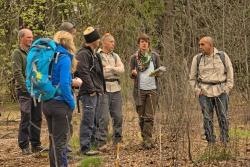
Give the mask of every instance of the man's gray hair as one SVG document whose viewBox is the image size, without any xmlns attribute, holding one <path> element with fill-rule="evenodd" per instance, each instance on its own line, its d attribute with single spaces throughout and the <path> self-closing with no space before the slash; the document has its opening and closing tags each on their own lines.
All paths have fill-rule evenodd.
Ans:
<svg viewBox="0 0 250 167">
<path fill-rule="evenodd" d="M 206 36 L 206 40 L 211 44 L 214 45 L 214 39 L 210 36 Z"/>
<path fill-rule="evenodd" d="M 201 38 L 201 39 L 205 39 L 205 41 L 209 42 L 213 47 L 215 45 L 214 40 L 211 36 L 204 36 L 202 37 Z"/>
<path fill-rule="evenodd" d="M 23 36 L 24 38 L 25 33 L 25 29 L 20 29 L 22 30 L 19 30 L 18 35 L 18 39 L 20 40 Z"/>
<path fill-rule="evenodd" d="M 20 30 L 19 30 L 18 34 L 18 38 L 19 40 L 23 37 L 25 36 L 26 32 L 31 31 L 32 32 L 30 29 L 24 28 Z"/>
</svg>

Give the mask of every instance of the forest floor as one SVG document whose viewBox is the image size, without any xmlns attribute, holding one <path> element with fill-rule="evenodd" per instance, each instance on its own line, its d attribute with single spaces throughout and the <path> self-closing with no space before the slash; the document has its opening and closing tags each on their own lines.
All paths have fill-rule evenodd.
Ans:
<svg viewBox="0 0 250 167">
<path fill-rule="evenodd" d="M 124 106 L 123 141 L 118 151 L 113 145 L 109 136 L 109 141 L 110 149 L 106 152 L 94 157 L 89 157 L 77 155 L 79 147 L 79 141 L 78 137 L 81 114 L 74 111 L 73 117 L 74 133 L 70 142 L 73 148 L 69 162 L 71 167 L 79 166 L 84 167 L 90 166 L 111 167 L 115 166 L 130 167 L 163 167 L 174 166 L 183 167 L 187 166 L 232 167 L 245 167 L 250 166 L 250 109 L 247 104 L 238 106 L 231 107 L 230 116 L 230 141 L 229 145 L 226 149 L 218 143 L 212 147 L 208 147 L 203 135 L 202 120 L 201 113 L 197 110 L 189 111 L 192 117 L 189 124 L 190 128 L 183 126 L 180 131 L 185 133 L 174 133 L 173 128 L 171 134 L 168 123 L 164 124 L 162 119 L 163 115 L 158 111 L 156 115 L 155 132 L 154 136 L 156 147 L 150 150 L 143 149 L 141 145 L 142 139 L 140 135 L 138 124 L 138 118 L 132 104 L 128 104 Z M 22 155 L 18 147 L 17 140 L 18 129 L 20 118 L 19 110 L 17 104 L 10 104 L 1 109 L 0 124 L 0 166 L 3 167 L 42 167 L 49 166 L 49 162 L 47 153 L 30 154 L 26 156 Z M 48 134 L 46 120 L 43 120 L 41 139 L 44 146 L 48 146 Z M 218 135 L 218 124 L 215 123 L 216 132 Z"/>
</svg>

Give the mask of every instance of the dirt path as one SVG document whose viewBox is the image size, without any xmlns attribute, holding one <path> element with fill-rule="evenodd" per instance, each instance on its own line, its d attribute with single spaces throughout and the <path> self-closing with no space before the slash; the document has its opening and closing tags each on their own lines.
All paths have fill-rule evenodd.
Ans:
<svg viewBox="0 0 250 167">
<path fill-rule="evenodd" d="M 141 144 L 142 140 L 140 136 L 138 124 L 138 118 L 131 105 L 127 105 L 124 111 L 124 137 L 122 145 L 119 152 L 119 160 L 116 155 L 117 151 L 110 142 L 110 150 L 100 156 L 102 163 L 100 166 L 111 167 L 118 163 L 124 167 L 156 167 L 161 166 L 165 167 L 170 166 L 195 166 L 195 164 L 191 162 L 188 156 L 189 149 L 188 146 L 187 133 L 184 134 L 172 139 L 167 125 L 160 125 L 161 116 L 157 112 L 155 131 L 155 138 L 156 148 L 149 150 L 142 149 Z M 240 134 L 234 138 L 230 144 L 230 149 L 232 157 L 229 160 L 225 161 L 208 160 L 199 162 L 201 155 L 207 150 L 206 141 L 201 139 L 202 129 L 199 113 L 194 117 L 192 122 L 190 131 L 191 143 L 191 147 L 190 151 L 193 161 L 197 162 L 196 166 L 211 166 L 244 167 L 250 166 L 250 141 L 248 136 L 250 133 L 249 124 L 249 120 L 245 120 L 245 115 L 248 111 L 248 108 L 240 107 L 242 109 L 234 108 L 235 112 L 237 109 L 237 117 L 235 116 L 231 117 L 233 127 L 237 130 L 239 129 L 246 134 Z M 47 153 L 39 154 L 34 154 L 27 156 L 22 155 L 17 145 L 17 136 L 19 120 L 18 105 L 9 105 L 3 109 L 5 110 L 0 118 L 0 167 L 14 167 L 18 166 L 22 167 L 26 166 L 33 167 L 42 167 L 49 166 Z M 74 125 L 74 135 L 71 142 L 75 151 L 72 154 L 73 159 L 70 159 L 70 166 L 78 166 L 80 161 L 78 161 L 87 158 L 85 157 L 79 157 L 76 153 L 78 149 L 78 137 L 79 125 L 81 114 L 77 113 L 74 113 L 73 123 Z M 48 146 L 48 140 L 46 122 L 44 118 L 42 129 L 42 143 L 46 146 Z"/>
</svg>

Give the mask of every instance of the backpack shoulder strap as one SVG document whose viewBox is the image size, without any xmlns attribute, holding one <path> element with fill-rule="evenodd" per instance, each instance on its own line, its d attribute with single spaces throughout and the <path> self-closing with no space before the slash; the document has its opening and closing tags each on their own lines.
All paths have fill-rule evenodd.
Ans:
<svg viewBox="0 0 250 167">
<path fill-rule="evenodd" d="M 225 72 L 226 73 L 227 72 L 226 68 L 225 59 L 225 55 L 223 51 L 219 51 L 218 54 L 224 66 Z M 198 53 L 197 60 L 197 79 L 199 75 L 199 67 L 201 60 L 201 59 L 203 55 L 201 52 L 199 55 Z"/>
<path fill-rule="evenodd" d="M 201 59 L 203 55 L 201 52 L 200 54 L 198 54 L 196 58 L 197 60 L 197 69 L 199 69 L 199 64 L 200 66 Z"/>
<path fill-rule="evenodd" d="M 223 51 L 219 51 L 218 54 L 224 66 L 225 72 L 226 73 L 227 72 L 225 60 L 225 55 Z"/>
<path fill-rule="evenodd" d="M 54 65 L 54 63 L 57 63 L 58 61 L 58 57 L 61 55 L 60 52 L 56 52 L 56 54 L 55 52 L 52 60 L 49 65 L 49 71 L 48 69 L 49 75 L 49 77 L 51 80 Z"/>
<path fill-rule="evenodd" d="M 197 79 L 199 80 L 198 76 L 199 77 L 200 70 L 199 72 L 199 67 L 201 60 L 201 59 L 203 55 L 201 52 L 200 54 L 198 54 L 196 58 L 197 60 Z"/>
</svg>

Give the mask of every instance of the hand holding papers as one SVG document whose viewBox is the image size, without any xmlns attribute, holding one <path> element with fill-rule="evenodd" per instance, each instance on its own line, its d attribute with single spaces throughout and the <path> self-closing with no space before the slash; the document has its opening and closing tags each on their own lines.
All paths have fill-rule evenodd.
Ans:
<svg viewBox="0 0 250 167">
<path fill-rule="evenodd" d="M 153 71 L 149 74 L 150 77 L 161 76 L 165 71 L 166 73 L 166 67 L 164 66 L 160 66 L 160 67 Z"/>
</svg>

